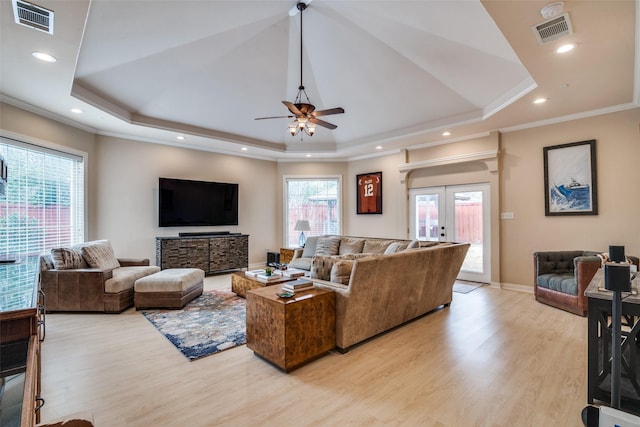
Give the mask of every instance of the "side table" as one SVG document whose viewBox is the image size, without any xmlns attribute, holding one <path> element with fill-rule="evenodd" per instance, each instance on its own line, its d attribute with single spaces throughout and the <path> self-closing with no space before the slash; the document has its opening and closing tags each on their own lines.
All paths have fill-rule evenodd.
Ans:
<svg viewBox="0 0 640 427">
<path fill-rule="evenodd" d="M 292 259 L 296 250 L 302 248 L 280 248 L 280 263 L 284 264 L 288 264 Z"/>
<path fill-rule="evenodd" d="M 268 286 L 281 285 L 285 282 L 294 280 L 293 278 L 283 277 L 279 280 L 268 282 L 263 282 L 253 277 L 246 276 L 244 272 L 233 272 L 231 275 L 231 290 L 239 296 L 246 299 L 246 292 L 250 290 L 263 287 Z M 278 290 L 281 286 L 277 286 Z"/>
<path fill-rule="evenodd" d="M 262 288 L 246 291 L 246 327 L 247 347 L 259 356 L 285 371 L 288 372 L 323 355 L 335 347 L 335 295 L 333 291 L 316 288 L 298 292 L 293 298 L 283 299 L 275 294 L 280 291 L 280 286 L 270 286 Z"/>
<path fill-rule="evenodd" d="M 611 401 L 611 330 L 612 292 L 604 290 L 604 275 L 603 270 L 599 268 L 585 292 L 588 299 L 588 387 L 587 400 L 591 405 L 596 400 L 607 402 Z M 640 277 L 632 281 L 632 288 L 635 293 L 623 293 L 622 304 L 622 315 L 623 327 L 621 348 L 623 361 L 622 367 L 621 392 L 621 409 L 640 416 L 640 350 L 637 345 L 640 340 L 640 296 L 637 292 L 640 287 Z"/>
</svg>

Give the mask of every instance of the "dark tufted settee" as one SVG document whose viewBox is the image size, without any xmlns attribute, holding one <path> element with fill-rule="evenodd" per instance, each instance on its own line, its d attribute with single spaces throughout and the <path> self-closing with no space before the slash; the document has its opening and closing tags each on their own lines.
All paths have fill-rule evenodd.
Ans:
<svg viewBox="0 0 640 427">
<path fill-rule="evenodd" d="M 602 264 L 601 252 L 573 250 L 571 251 L 534 252 L 534 293 L 537 301 L 586 317 L 588 307 L 584 292 L 595 274 Z M 639 261 L 637 257 L 627 256 L 628 260 L 637 265 Z"/>
</svg>

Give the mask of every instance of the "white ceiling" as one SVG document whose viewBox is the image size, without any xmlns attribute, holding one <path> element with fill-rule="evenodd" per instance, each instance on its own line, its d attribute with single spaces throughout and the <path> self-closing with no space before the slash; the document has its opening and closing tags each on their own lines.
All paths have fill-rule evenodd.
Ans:
<svg viewBox="0 0 640 427">
<path fill-rule="evenodd" d="M 318 110 L 342 106 L 346 113 L 322 118 L 339 126 L 334 130 L 319 128 L 313 137 L 290 136 L 286 130 L 291 119 L 253 120 L 257 117 L 287 115 L 283 100 L 294 101 L 300 81 L 300 15 L 288 16 L 296 0 L 222 1 L 171 1 L 42 0 L 35 3 L 55 11 L 54 36 L 15 24 L 10 0 L 1 0 L 0 92 L 2 100 L 98 133 L 235 154 L 280 159 L 297 159 L 311 152 L 314 158 L 352 158 L 373 154 L 377 145 L 384 151 L 470 137 L 490 131 L 638 106 L 636 51 L 637 0 L 567 1 L 563 5 L 573 24 L 574 34 L 541 46 L 530 27 L 545 20 L 539 12 L 549 1 L 408 0 L 366 1 L 313 0 L 304 12 L 303 82 L 310 99 Z M 56 64 L 40 63 L 30 55 L 37 49 L 57 56 Z M 554 52 L 557 45 L 574 41 L 578 48 L 562 56 Z M 550 99 L 543 105 L 532 105 L 532 99 L 541 96 Z M 79 106 L 85 113 L 76 116 L 68 110 Z M 453 134 L 448 138 L 441 135 L 445 129 Z"/>
</svg>

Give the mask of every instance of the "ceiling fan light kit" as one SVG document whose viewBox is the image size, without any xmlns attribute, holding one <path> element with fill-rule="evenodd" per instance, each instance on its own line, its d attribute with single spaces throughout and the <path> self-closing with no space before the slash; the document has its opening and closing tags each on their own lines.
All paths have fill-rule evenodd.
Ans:
<svg viewBox="0 0 640 427">
<path fill-rule="evenodd" d="M 303 49 L 302 26 L 302 16 L 303 12 L 308 6 L 311 0 L 303 1 L 297 3 L 296 7 L 300 14 L 300 82 L 297 95 L 293 103 L 286 101 L 281 101 L 288 109 L 292 115 L 282 116 L 256 118 L 255 120 L 271 119 L 276 118 L 294 118 L 294 120 L 288 127 L 289 132 L 293 137 L 302 131 L 309 136 L 313 136 L 316 130 L 316 125 L 318 125 L 332 130 L 337 128 L 337 126 L 328 122 L 316 118 L 321 116 L 344 113 L 344 109 L 340 107 L 317 111 L 315 111 L 315 107 L 310 101 L 303 84 Z"/>
</svg>

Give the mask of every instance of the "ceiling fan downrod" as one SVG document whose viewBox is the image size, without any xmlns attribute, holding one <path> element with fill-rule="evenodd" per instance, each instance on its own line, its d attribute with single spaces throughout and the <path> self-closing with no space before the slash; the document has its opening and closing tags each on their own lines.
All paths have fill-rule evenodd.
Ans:
<svg viewBox="0 0 640 427">
<path fill-rule="evenodd" d="M 298 93 L 296 98 L 295 103 L 303 103 L 302 94 L 304 93 L 307 103 L 311 103 L 306 93 L 305 88 L 303 84 L 303 11 L 307 8 L 307 4 L 303 2 L 298 2 L 296 6 L 300 13 L 300 84 L 298 89 Z"/>
</svg>

